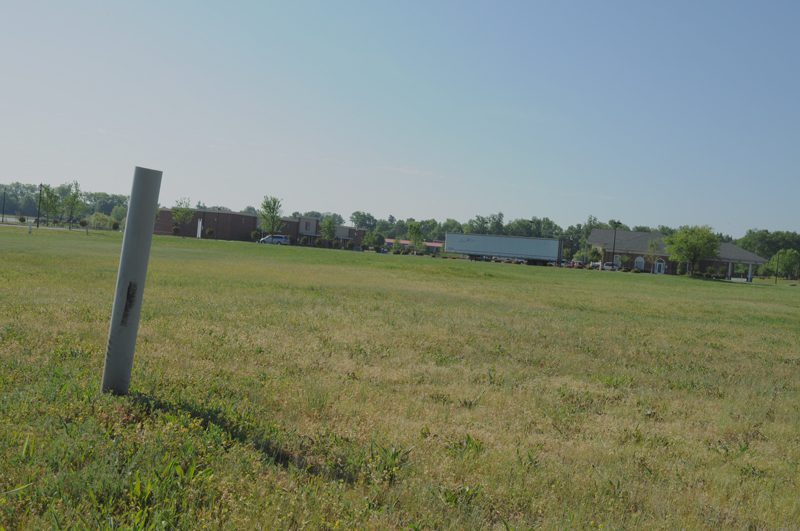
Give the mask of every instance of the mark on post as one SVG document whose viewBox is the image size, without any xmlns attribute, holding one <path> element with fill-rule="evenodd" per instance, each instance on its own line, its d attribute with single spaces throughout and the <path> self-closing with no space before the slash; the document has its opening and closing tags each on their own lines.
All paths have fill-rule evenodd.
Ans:
<svg viewBox="0 0 800 531">
<path fill-rule="evenodd" d="M 125 302 L 122 317 L 120 324 L 122 326 L 127 326 L 129 316 L 130 312 L 136 301 L 137 284 L 132 281 L 128 284 Z"/>
</svg>

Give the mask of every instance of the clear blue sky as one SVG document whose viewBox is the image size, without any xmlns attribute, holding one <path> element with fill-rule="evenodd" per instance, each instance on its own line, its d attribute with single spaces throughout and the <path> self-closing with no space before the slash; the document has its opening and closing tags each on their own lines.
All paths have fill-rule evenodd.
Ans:
<svg viewBox="0 0 800 531">
<path fill-rule="evenodd" d="M 134 164 L 164 170 L 161 203 L 170 206 L 180 196 L 237 209 L 258 203 L 266 193 L 282 198 L 285 211 L 369 211 L 378 217 L 459 218 L 502 211 L 507 218 L 547 216 L 564 226 L 583 221 L 589 214 L 633 224 L 707 224 L 738 237 L 748 228 L 800 230 L 800 1 L 543 2 L 194 2 L 38 2 L 0 2 L 0 181 L 60 183 L 76 178 L 87 190 L 128 193 Z"/>
</svg>

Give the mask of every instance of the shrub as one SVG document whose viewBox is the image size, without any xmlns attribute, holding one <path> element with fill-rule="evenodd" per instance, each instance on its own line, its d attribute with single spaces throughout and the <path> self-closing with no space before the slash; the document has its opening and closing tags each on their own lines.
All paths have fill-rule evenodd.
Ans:
<svg viewBox="0 0 800 531">
<path fill-rule="evenodd" d="M 120 223 L 116 221 L 115 220 L 112 224 L 112 230 L 119 230 L 120 226 Z"/>
<path fill-rule="evenodd" d="M 205 231 L 205 236 L 208 238 L 210 238 L 214 236 L 214 229 L 212 228 L 207 228 Z"/>
<path fill-rule="evenodd" d="M 253 230 L 252 232 L 251 230 L 250 236 L 252 241 L 256 241 L 260 240 L 260 235 L 261 233 L 257 230 Z"/>
<path fill-rule="evenodd" d="M 309 244 L 309 238 L 306 236 L 302 236 L 299 241 L 299 244 L 302 246 L 308 246 Z"/>
<path fill-rule="evenodd" d="M 20 216 L 18 219 L 20 223 L 25 223 L 26 221 L 26 217 L 24 216 Z"/>
<path fill-rule="evenodd" d="M 81 219 L 79 222 L 79 225 L 84 228 L 88 226 L 89 222 L 85 219 Z"/>
<path fill-rule="evenodd" d="M 178 226 L 174 226 L 172 230 L 172 232 L 174 235 L 178 235 L 180 231 L 180 228 Z"/>
</svg>

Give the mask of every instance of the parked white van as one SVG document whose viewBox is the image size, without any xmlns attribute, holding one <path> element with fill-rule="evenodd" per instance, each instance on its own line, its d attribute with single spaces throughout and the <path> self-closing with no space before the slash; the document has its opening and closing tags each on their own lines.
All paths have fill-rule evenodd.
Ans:
<svg viewBox="0 0 800 531">
<path fill-rule="evenodd" d="M 269 244 L 290 245 L 290 238 L 285 235 L 269 235 L 259 240 L 259 243 Z"/>
</svg>

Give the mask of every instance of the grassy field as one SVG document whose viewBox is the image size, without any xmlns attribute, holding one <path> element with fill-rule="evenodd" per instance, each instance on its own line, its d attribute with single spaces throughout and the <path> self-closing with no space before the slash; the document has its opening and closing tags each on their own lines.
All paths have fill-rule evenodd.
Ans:
<svg viewBox="0 0 800 531">
<path fill-rule="evenodd" d="M 130 397 L 112 397 L 99 392 L 121 237 L 117 234 L 0 228 L 0 525 L 10 528 L 82 526 L 273 528 L 413 528 L 648 527 L 652 528 L 795 527 L 800 521 L 800 287 L 785 285 L 745 285 L 642 274 L 597 272 L 163 237 L 154 239 Z"/>
</svg>

